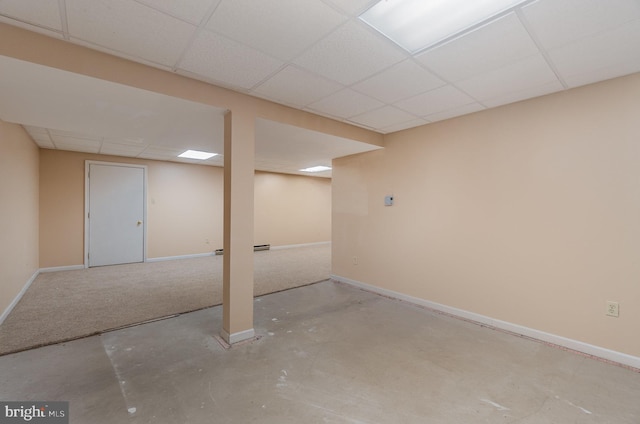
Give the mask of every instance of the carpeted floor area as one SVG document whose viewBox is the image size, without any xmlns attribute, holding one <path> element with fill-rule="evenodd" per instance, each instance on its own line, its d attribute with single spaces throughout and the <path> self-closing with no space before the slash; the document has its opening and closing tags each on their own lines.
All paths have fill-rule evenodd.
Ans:
<svg viewBox="0 0 640 424">
<path fill-rule="evenodd" d="M 222 304 L 222 255 L 198 258 L 111 266 L 40 274 L 11 313 L 0 327 L 0 355 L 74 339 L 129 325 Z M 254 295 L 258 296 L 305 285 L 328 279 L 330 275 L 331 250 L 330 243 L 276 250 L 254 252 Z"/>
</svg>

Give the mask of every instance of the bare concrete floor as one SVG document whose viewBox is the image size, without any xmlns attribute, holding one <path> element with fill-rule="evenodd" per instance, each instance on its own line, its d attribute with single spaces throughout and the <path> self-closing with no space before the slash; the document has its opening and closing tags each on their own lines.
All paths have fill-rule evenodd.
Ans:
<svg viewBox="0 0 640 424">
<path fill-rule="evenodd" d="M 329 281 L 255 299 L 256 331 L 261 339 L 224 350 L 214 337 L 221 327 L 221 307 L 214 308 L 71 342 L 0 357 L 1 400 L 70 400 L 71 423 L 448 423 L 593 423 L 640 424 L 640 373 L 468 323 Z"/>
</svg>

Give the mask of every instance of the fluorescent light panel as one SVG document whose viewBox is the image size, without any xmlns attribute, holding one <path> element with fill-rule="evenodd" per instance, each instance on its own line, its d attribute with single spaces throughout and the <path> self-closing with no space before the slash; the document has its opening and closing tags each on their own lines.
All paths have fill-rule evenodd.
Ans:
<svg viewBox="0 0 640 424">
<path fill-rule="evenodd" d="M 217 155 L 216 153 L 212 153 L 208 152 L 192 150 L 188 150 L 177 156 L 177 157 L 192 159 L 204 160 L 208 159 Z"/>
<path fill-rule="evenodd" d="M 366 23 L 411 53 L 416 53 L 452 36 L 456 35 L 528 0 L 381 0 L 358 17 Z"/>
<path fill-rule="evenodd" d="M 300 169 L 300 171 L 307 172 L 320 172 L 329 170 L 333 169 L 331 167 L 323 166 L 315 166 L 313 167 L 306 168 L 304 169 Z"/>
</svg>

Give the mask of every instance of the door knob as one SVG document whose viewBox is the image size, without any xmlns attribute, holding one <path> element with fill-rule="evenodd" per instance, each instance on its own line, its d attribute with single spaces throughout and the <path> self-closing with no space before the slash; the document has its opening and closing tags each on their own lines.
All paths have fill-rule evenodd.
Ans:
<svg viewBox="0 0 640 424">
<path fill-rule="evenodd" d="M 139 221 L 141 220 L 137 221 L 137 225 L 140 226 L 138 225 L 142 225 L 143 221 Z"/>
</svg>

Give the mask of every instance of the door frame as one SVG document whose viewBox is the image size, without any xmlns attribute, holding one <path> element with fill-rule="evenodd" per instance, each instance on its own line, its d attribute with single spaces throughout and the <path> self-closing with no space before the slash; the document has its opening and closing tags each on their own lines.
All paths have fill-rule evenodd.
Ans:
<svg viewBox="0 0 640 424">
<path fill-rule="evenodd" d="M 85 160 L 85 173 L 84 184 L 85 188 L 84 217 L 84 257 L 83 255 L 84 268 L 89 268 L 89 259 L 90 229 L 89 224 L 90 190 L 89 178 L 90 166 L 93 164 L 111 166 L 141 168 L 143 172 L 143 262 L 147 262 L 147 176 L 147 165 L 101 161 L 89 160 Z"/>
</svg>

